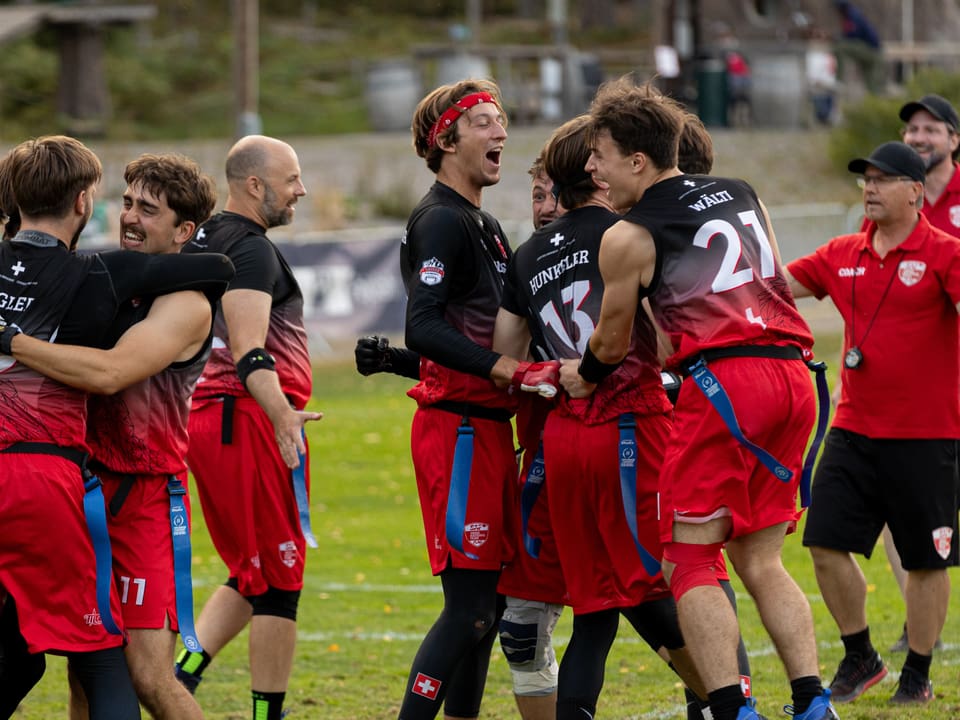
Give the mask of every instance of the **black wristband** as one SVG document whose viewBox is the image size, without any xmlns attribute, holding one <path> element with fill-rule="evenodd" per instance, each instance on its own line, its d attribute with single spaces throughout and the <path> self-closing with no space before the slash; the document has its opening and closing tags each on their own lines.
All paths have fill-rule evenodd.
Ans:
<svg viewBox="0 0 960 720">
<path fill-rule="evenodd" d="M 263 348 L 254 348 L 244 355 L 237 363 L 237 372 L 242 384 L 246 387 L 248 378 L 251 373 L 260 369 L 265 369 L 275 372 L 275 359 Z"/>
<path fill-rule="evenodd" d="M 11 345 L 14 337 L 21 332 L 20 328 L 15 325 L 10 324 L 8 325 L 0 325 L 1 330 L 0 331 L 0 354 L 11 355 L 12 357 L 12 349 Z"/>
<path fill-rule="evenodd" d="M 598 384 L 620 367 L 622 360 L 613 364 L 604 363 L 597 359 L 593 353 L 588 343 L 578 368 L 578 372 L 584 380 L 593 384 Z"/>
</svg>

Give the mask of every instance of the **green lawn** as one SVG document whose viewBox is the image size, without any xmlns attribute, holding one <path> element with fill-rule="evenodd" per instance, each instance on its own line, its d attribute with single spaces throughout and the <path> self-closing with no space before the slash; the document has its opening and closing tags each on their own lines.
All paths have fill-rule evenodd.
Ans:
<svg viewBox="0 0 960 720">
<path fill-rule="evenodd" d="M 355 720 L 396 717 L 410 662 L 423 635 L 441 607 L 439 584 L 429 573 L 408 444 L 414 402 L 403 395 L 410 383 L 400 378 L 384 376 L 361 378 L 349 364 L 317 366 L 314 407 L 325 412 L 325 419 L 308 427 L 312 448 L 313 524 L 321 548 L 309 551 L 306 581 L 301 604 L 297 656 L 288 698 L 291 719 Z M 674 677 L 624 622 L 622 635 L 611 654 L 598 717 L 612 719 L 684 718 L 681 690 Z M 939 699 L 931 707 L 905 710 L 885 705 L 895 686 L 890 678 L 856 703 L 839 709 L 842 719 L 960 718 L 958 619 L 952 614 L 944 632 L 945 650 L 936 656 L 932 676 Z M 209 718 L 244 720 L 250 716 L 245 636 L 228 646 L 209 668 L 197 695 Z M 754 688 L 762 710 L 769 718 L 784 717 L 779 708 L 789 700 L 789 687 L 750 600 L 740 593 L 742 627 L 753 666 Z M 905 611 L 880 547 L 874 559 L 864 564 L 871 586 L 868 611 L 874 640 L 882 653 L 899 635 Z M 817 628 L 823 673 L 829 681 L 842 653 L 837 632 L 818 594 L 809 556 L 795 536 L 788 539 L 785 561 L 812 602 Z M 50 657 L 47 674 L 14 717 L 32 719 L 66 717 L 66 683 L 63 659 Z M 195 512 L 194 573 L 197 608 L 226 576 L 208 538 L 199 512 Z M 508 668 L 498 649 L 494 651 L 482 714 L 484 718 L 515 718 Z M 826 338 L 818 346 L 818 354 L 835 366 L 837 338 Z M 556 634 L 559 652 L 570 636 L 570 619 L 566 613 Z M 893 678 L 904 657 L 885 654 Z"/>
</svg>

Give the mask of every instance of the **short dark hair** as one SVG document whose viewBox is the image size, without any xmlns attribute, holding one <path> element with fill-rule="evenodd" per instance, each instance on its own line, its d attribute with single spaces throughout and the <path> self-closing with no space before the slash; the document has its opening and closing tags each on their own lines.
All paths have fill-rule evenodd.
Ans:
<svg viewBox="0 0 960 720">
<path fill-rule="evenodd" d="M 191 221 L 198 226 L 210 217 L 216 205 L 217 193 L 215 182 L 209 175 L 205 174 L 197 163 L 188 157 L 177 153 L 144 154 L 129 163 L 125 168 L 124 179 L 128 185 L 139 183 L 146 189 L 157 196 L 164 196 L 168 206 L 176 213 L 178 225 L 185 221 Z"/>
<path fill-rule="evenodd" d="M 62 218 L 66 216 L 79 193 L 98 183 L 102 176 L 102 165 L 96 155 L 79 140 L 68 136 L 54 135 L 40 137 L 22 142 L 10 151 L 8 165 L 9 181 L 14 201 L 22 216 L 34 218 Z"/>
</svg>

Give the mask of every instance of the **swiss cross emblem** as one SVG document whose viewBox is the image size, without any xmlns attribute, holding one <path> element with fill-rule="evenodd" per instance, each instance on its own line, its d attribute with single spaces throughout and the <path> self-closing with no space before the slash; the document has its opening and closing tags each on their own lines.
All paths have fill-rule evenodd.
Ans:
<svg viewBox="0 0 960 720">
<path fill-rule="evenodd" d="M 937 552 L 943 559 L 947 559 L 951 552 L 953 530 L 950 527 L 944 526 L 932 530 L 932 537 L 934 545 Z"/>
<path fill-rule="evenodd" d="M 914 285 L 922 279 L 926 268 L 926 263 L 921 261 L 909 260 L 905 260 L 900 263 L 898 269 L 898 276 L 901 282 L 908 287 Z"/>
<path fill-rule="evenodd" d="M 413 684 L 411 691 L 415 694 L 420 695 L 430 700 L 436 700 L 442 682 L 423 673 L 418 673 Z"/>
<path fill-rule="evenodd" d="M 746 675 L 740 675 L 740 681 L 741 689 L 743 696 L 748 698 L 752 697 L 751 682 L 751 677 Z"/>
<path fill-rule="evenodd" d="M 468 543 L 476 547 L 480 547 L 487 541 L 489 534 L 489 525 L 486 523 L 476 522 L 465 525 L 465 537 Z"/>
<path fill-rule="evenodd" d="M 949 208 L 949 218 L 951 223 L 956 227 L 960 227 L 960 205 L 955 205 Z"/>
<path fill-rule="evenodd" d="M 279 555 L 282 563 L 289 568 L 293 568 L 296 563 L 298 555 L 298 551 L 294 541 L 287 541 L 278 545 Z"/>
</svg>

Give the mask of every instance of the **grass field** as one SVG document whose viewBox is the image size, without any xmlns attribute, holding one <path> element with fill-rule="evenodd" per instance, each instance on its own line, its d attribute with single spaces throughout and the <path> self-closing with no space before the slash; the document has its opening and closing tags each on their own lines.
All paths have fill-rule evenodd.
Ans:
<svg viewBox="0 0 960 720">
<path fill-rule="evenodd" d="M 408 444 L 414 402 L 403 395 L 410 382 L 393 376 L 359 377 L 350 363 L 316 367 L 314 407 L 325 412 L 325 418 L 309 427 L 312 452 L 312 519 L 321 548 L 309 551 L 305 586 L 301 604 L 297 655 L 287 703 L 291 719 L 359 720 L 396 718 L 410 661 L 442 604 L 438 581 L 429 574 Z M 607 664 L 607 678 L 597 717 L 615 720 L 685 717 L 676 679 L 625 624 Z M 943 635 L 946 648 L 935 657 L 932 675 L 938 700 L 929 707 L 904 710 L 886 705 L 904 656 L 884 653 L 892 676 L 851 706 L 839 709 L 843 720 L 960 718 L 960 684 L 958 678 L 960 621 L 952 614 Z M 197 695 L 209 719 L 244 720 L 250 716 L 245 635 L 223 650 L 208 670 Z M 779 708 L 789 700 L 789 687 L 750 600 L 739 593 L 743 631 L 753 667 L 754 690 L 763 713 L 771 718 L 784 716 Z M 875 643 L 882 653 L 899 636 L 904 610 L 881 548 L 864 566 L 870 583 L 868 613 Z M 810 599 L 816 620 L 822 671 L 828 682 L 842 654 L 835 626 L 819 596 L 809 557 L 796 536 L 788 538 L 785 561 Z M 63 659 L 50 657 L 47 674 L 14 717 L 35 720 L 66 716 L 66 679 Z M 195 502 L 194 571 L 197 608 L 226 576 L 210 542 Z M 494 650 L 482 714 L 483 718 L 515 718 L 508 668 L 498 648 Z M 836 336 L 820 340 L 817 353 L 829 362 L 838 355 Z M 571 630 L 567 612 L 556 632 L 558 652 L 562 652 Z"/>
</svg>

